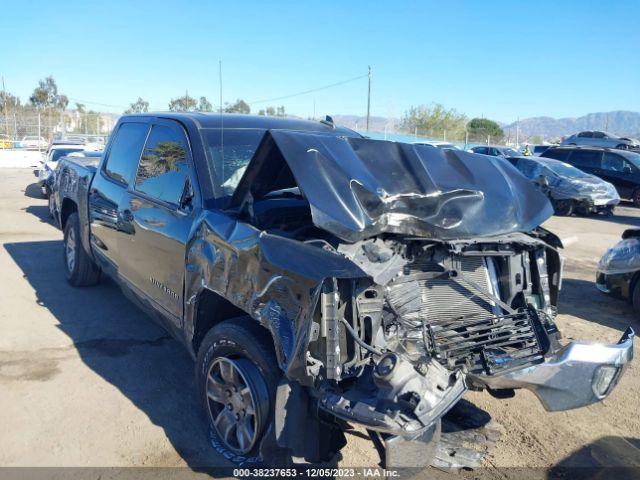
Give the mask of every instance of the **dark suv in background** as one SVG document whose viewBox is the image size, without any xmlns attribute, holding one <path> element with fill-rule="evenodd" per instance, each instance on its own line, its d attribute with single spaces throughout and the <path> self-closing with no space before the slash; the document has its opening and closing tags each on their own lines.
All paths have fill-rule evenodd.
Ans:
<svg viewBox="0 0 640 480">
<path fill-rule="evenodd" d="M 562 161 L 576 167 L 581 170 L 599 177 L 615 186 L 621 198 L 632 200 L 635 206 L 640 206 L 640 154 L 628 151 L 596 147 L 565 147 L 561 146 L 547 149 L 541 156 Z"/>
</svg>

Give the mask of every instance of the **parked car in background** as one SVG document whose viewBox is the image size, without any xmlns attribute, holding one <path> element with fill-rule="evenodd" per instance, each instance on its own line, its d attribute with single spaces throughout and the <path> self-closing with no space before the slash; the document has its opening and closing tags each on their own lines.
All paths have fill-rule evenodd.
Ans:
<svg viewBox="0 0 640 480">
<path fill-rule="evenodd" d="M 20 147 L 24 149 L 33 150 L 42 150 L 47 149 L 48 143 L 43 137 L 37 136 L 28 136 L 30 135 L 24 137 L 20 142 Z"/>
<path fill-rule="evenodd" d="M 87 168 L 95 168 L 98 164 L 103 153 L 102 151 L 77 151 L 68 154 L 59 158 L 49 176 L 45 181 L 49 193 L 48 198 L 48 204 L 50 216 L 56 219 L 61 206 L 56 203 L 56 199 L 61 197 L 55 194 L 56 183 L 55 181 L 58 169 L 65 159 L 73 161 Z"/>
<path fill-rule="evenodd" d="M 417 142 L 413 142 L 413 144 L 418 145 L 427 145 L 446 150 L 449 149 L 457 150 L 461 150 L 461 148 L 451 143 L 444 141 L 415 141 Z"/>
<path fill-rule="evenodd" d="M 324 123 L 274 117 L 193 113 L 122 115 L 97 168 L 69 158 L 62 160 L 56 179 L 57 223 L 63 228 L 63 270 L 71 286 L 94 285 L 105 273 L 181 342 L 195 359 L 197 395 L 208 421 L 211 442 L 230 461 L 243 464 L 329 461 L 346 444 L 344 429 L 355 424 L 367 429 L 387 468 L 427 466 L 433 460 L 441 429 L 441 417 L 461 399 L 467 389 L 488 390 L 497 397 L 512 397 L 514 388 L 530 388 L 550 412 L 596 404 L 613 390 L 633 354 L 633 331 L 629 328 L 616 345 L 563 343 L 554 320 L 561 279 L 560 239 L 539 225 L 554 213 L 547 199 L 524 177 L 501 159 L 404 143 L 365 139 L 353 131 Z"/>
<path fill-rule="evenodd" d="M 596 285 L 598 289 L 605 293 L 630 301 L 636 313 L 640 314 L 640 229 L 635 228 L 626 230 L 622 233 L 622 240 L 606 251 L 598 263 L 596 277 Z"/>
<path fill-rule="evenodd" d="M 586 173 L 566 163 L 556 160 L 532 156 L 508 157 L 507 160 L 520 171 L 520 172 L 535 183 L 549 198 L 557 215 L 570 215 L 574 213 L 585 215 L 592 213 L 613 213 L 615 206 L 619 204 L 620 198 L 614 186 L 598 177 Z"/>
<path fill-rule="evenodd" d="M 50 192 L 51 176 L 58 163 L 59 159 L 72 153 L 85 151 L 86 147 L 81 144 L 71 143 L 67 143 L 64 141 L 56 141 L 51 145 L 50 145 L 41 163 L 41 166 L 34 173 L 38 179 L 37 182 L 40 187 L 43 197 L 48 199 Z"/>
<path fill-rule="evenodd" d="M 507 158 L 508 157 L 520 156 L 522 154 L 515 149 L 505 146 L 489 145 L 487 146 L 476 146 L 471 148 L 470 151 L 474 153 Z"/>
<path fill-rule="evenodd" d="M 596 146 L 608 148 L 622 149 L 639 148 L 640 146 L 632 140 L 627 137 L 619 137 L 610 133 L 599 131 L 584 131 L 565 138 L 559 145 L 573 145 Z"/>
<path fill-rule="evenodd" d="M 550 148 L 543 153 L 542 157 L 555 159 L 570 164 L 583 171 L 601 178 L 615 186 L 621 198 L 631 200 L 635 206 L 640 206 L 640 154 L 635 152 L 622 150 L 594 147 L 561 146 Z"/>
<path fill-rule="evenodd" d="M 553 145 L 532 145 L 530 146 L 532 153 L 533 156 L 539 156 L 552 146 Z"/>
</svg>

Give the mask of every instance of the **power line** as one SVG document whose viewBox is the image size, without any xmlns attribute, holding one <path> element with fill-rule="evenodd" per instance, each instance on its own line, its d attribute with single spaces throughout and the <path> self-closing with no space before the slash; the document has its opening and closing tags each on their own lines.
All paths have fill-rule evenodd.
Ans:
<svg viewBox="0 0 640 480">
<path fill-rule="evenodd" d="M 257 100 L 257 101 L 248 102 L 249 105 L 254 105 L 254 104 L 271 102 L 290 98 L 316 92 L 319 91 L 348 83 L 364 78 L 368 77 L 369 73 L 362 75 L 338 82 L 331 84 L 287 95 L 266 99 Z"/>
<path fill-rule="evenodd" d="M 125 108 L 123 109 L 130 108 L 127 106 L 120 105 L 106 104 L 102 103 L 83 100 L 75 98 L 69 97 L 69 100 L 79 103 L 85 104 L 96 105 L 105 107 L 116 108 Z"/>
</svg>

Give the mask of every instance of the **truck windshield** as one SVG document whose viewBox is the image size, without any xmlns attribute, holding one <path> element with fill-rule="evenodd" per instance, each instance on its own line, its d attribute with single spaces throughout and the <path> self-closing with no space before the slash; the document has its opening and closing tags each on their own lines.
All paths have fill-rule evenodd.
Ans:
<svg viewBox="0 0 640 480">
<path fill-rule="evenodd" d="M 222 134 L 222 129 L 200 129 L 204 140 L 209 168 L 212 173 L 216 196 L 223 197 L 230 197 L 235 190 L 249 162 L 253 156 L 261 140 L 265 133 L 265 129 L 227 129 Z"/>
</svg>

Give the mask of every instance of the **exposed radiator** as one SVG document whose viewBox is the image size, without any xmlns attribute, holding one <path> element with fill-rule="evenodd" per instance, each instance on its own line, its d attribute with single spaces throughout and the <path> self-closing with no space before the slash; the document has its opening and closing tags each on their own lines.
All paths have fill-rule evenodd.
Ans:
<svg viewBox="0 0 640 480">
<path fill-rule="evenodd" d="M 464 286 L 450 278 L 430 278 L 434 272 L 440 272 L 445 269 L 434 261 L 418 261 L 408 265 L 405 274 L 395 279 L 389 286 L 387 294 L 387 300 L 395 312 L 401 317 L 403 322 L 412 322 L 414 327 L 420 326 L 422 321 L 428 324 L 434 322 L 456 319 L 469 316 L 480 317 L 488 317 L 493 316 L 497 313 L 489 302 Z M 464 276 L 475 283 L 485 291 L 491 292 L 490 282 L 487 268 L 483 257 L 460 257 L 460 266 Z"/>
<path fill-rule="evenodd" d="M 531 362 L 535 362 L 542 358 L 541 349 L 534 326 L 534 320 L 527 311 L 511 315 L 506 314 L 485 296 L 480 295 L 464 283 L 446 275 L 438 276 L 437 272 L 444 272 L 446 267 L 433 261 L 423 260 L 408 265 L 404 273 L 389 284 L 386 296 L 388 305 L 406 331 L 404 338 L 409 341 L 424 343 L 428 336 L 429 347 L 436 359 L 449 368 L 465 365 L 471 372 L 492 374 L 504 369 Z M 480 255 L 456 258 L 454 264 L 464 277 L 488 294 L 498 296 L 494 289 L 486 259 Z"/>
</svg>

